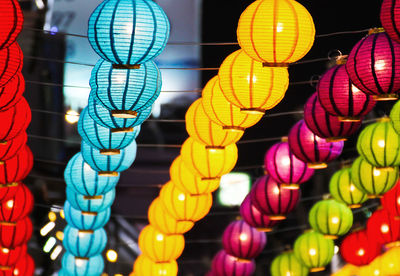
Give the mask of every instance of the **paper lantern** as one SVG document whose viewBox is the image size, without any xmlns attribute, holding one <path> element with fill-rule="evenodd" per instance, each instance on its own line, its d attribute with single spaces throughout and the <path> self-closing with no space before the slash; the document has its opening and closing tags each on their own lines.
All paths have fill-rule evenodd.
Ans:
<svg viewBox="0 0 400 276">
<path fill-rule="evenodd" d="M 164 49 L 169 38 L 170 24 L 167 16 L 159 5 L 152 1 L 144 0 L 135 1 L 127 0 L 108 0 L 100 4 L 89 17 L 88 37 L 91 45 L 95 52 L 103 58 L 117 64 L 126 65 L 130 65 L 141 64 L 158 56 Z"/>
<path fill-rule="evenodd" d="M 334 244 L 333 240 L 325 238 L 323 235 L 314 231 L 310 231 L 300 235 L 294 242 L 294 253 L 296 258 L 305 266 L 312 272 L 316 272 L 325 270 L 325 266 L 329 264 L 334 254 Z"/>
<path fill-rule="evenodd" d="M 262 118 L 263 114 L 247 114 L 242 112 L 240 108 L 230 103 L 225 97 L 220 87 L 218 75 L 210 79 L 205 86 L 202 91 L 202 103 L 205 111 L 210 120 L 211 120 L 215 123 L 220 125 L 226 130 L 238 132 L 243 132 L 245 129 L 254 125 Z"/>
<path fill-rule="evenodd" d="M 14 196 L 18 189 L 18 185 L 19 183 L 15 184 L 7 185 L 0 185 L 0 202 L 7 200 Z"/>
<path fill-rule="evenodd" d="M 3 141 L 8 141 L 15 138 L 17 135 L 26 130 L 31 120 L 31 111 L 29 105 L 23 96 L 15 105 L 8 109 L 3 111 L 2 109 L 0 112 L 0 121 L 2 122 L 2 126 L 0 130 L 0 141 L 5 142 Z"/>
<path fill-rule="evenodd" d="M 355 86 L 352 83 L 346 71 L 345 65 L 336 65 L 325 72 L 320 78 L 317 85 L 317 90 L 319 102 L 326 111 L 333 116 L 338 116 L 339 121 L 359 121 L 373 109 L 376 103 L 372 96 L 364 93 Z"/>
<path fill-rule="evenodd" d="M 389 118 L 382 118 L 379 122 L 373 123 L 364 128 L 359 135 L 357 142 L 357 151 L 367 162 L 379 168 L 386 168 L 400 165 L 400 137 L 394 129 Z"/>
<path fill-rule="evenodd" d="M 160 198 L 167 212 L 174 218 L 178 221 L 192 221 L 194 222 L 200 220 L 207 215 L 212 205 L 212 197 L 211 193 L 195 195 L 186 194 L 171 182 L 167 182 L 169 183 L 164 184 L 160 191 Z"/>
<path fill-rule="evenodd" d="M 212 275 L 217 276 L 252 276 L 255 271 L 256 266 L 254 260 L 244 261 L 239 260 L 235 257 L 228 254 L 223 250 L 219 250 L 212 260 Z"/>
<path fill-rule="evenodd" d="M 270 269 L 271 273 L 272 276 L 284 276 L 288 275 L 293 276 L 307 276 L 309 271 L 308 272 L 308 268 L 303 265 L 295 256 L 293 252 L 284 252 L 273 259 Z"/>
<path fill-rule="evenodd" d="M 259 113 L 264 114 L 266 110 L 272 109 L 275 106 L 282 100 L 288 87 L 289 79 L 287 68 L 269 67 L 263 67 L 262 63 L 256 61 L 248 56 L 244 51 L 240 49 L 229 55 L 222 63 L 218 73 L 220 86 L 226 99 L 232 104 L 240 108 L 242 112 L 251 113 Z"/>
<path fill-rule="evenodd" d="M 324 139 L 319 137 L 310 130 L 307 126 L 304 120 L 300 120 L 291 128 L 289 133 L 288 140 L 290 149 L 296 157 L 302 161 L 307 163 L 309 168 L 320 169 L 328 167 L 326 163 L 331 161 L 338 157 L 341 153 L 344 145 L 343 141 L 329 142 Z"/>
<path fill-rule="evenodd" d="M 0 143 L 0 161 L 8 160 L 9 159 L 15 156 L 22 148 L 26 143 L 27 141 L 27 134 L 26 132 L 22 132 L 13 139 L 3 143 Z"/>
<path fill-rule="evenodd" d="M 63 245 L 66 250 L 73 255 L 80 258 L 88 258 L 96 255 L 101 254 L 105 247 L 107 242 L 107 235 L 106 231 L 102 228 L 100 228 L 92 232 L 86 232 L 67 225 L 64 231 Z"/>
<path fill-rule="evenodd" d="M 381 258 L 382 258 L 382 262 L 381 271 L 383 275 L 392 276 L 399 275 L 400 273 L 400 265 L 399 261 L 400 255 L 400 248 L 396 247 L 392 248 L 383 254 Z"/>
<path fill-rule="evenodd" d="M 100 275 L 103 271 L 104 267 L 104 262 L 101 254 L 88 258 L 80 258 L 76 257 L 69 252 L 65 252 L 62 258 L 62 267 L 66 275 L 73 276 L 96 276 Z"/>
<path fill-rule="evenodd" d="M 6 248 L 14 248 L 22 245 L 28 242 L 32 236 L 33 228 L 32 223 L 29 217 L 24 218 L 19 220 L 15 223 L 0 223 L 0 246 Z"/>
<path fill-rule="evenodd" d="M 340 251 L 341 255 L 346 262 L 354 265 L 359 266 L 367 265 L 377 257 L 380 253 L 381 249 L 380 244 L 376 243 L 374 239 L 369 238 L 365 230 L 358 230 L 347 235 L 343 240 L 340 246 Z"/>
<path fill-rule="evenodd" d="M 388 247 L 394 246 L 398 245 L 398 241 L 400 241 L 400 221 L 391 216 L 386 210 L 382 209 L 376 211 L 368 218 L 367 225 L 367 232 L 368 238 L 374 240 L 382 245 L 384 244 Z"/>
<path fill-rule="evenodd" d="M 230 223 L 226 228 L 223 233 L 222 240 L 223 247 L 226 252 L 230 255 L 234 256 L 241 260 L 250 260 L 255 258 L 261 253 L 265 246 L 267 242 L 267 238 L 265 233 L 259 231 L 252 227 L 242 220 L 238 220 Z"/>
<path fill-rule="evenodd" d="M 264 166 L 267 173 L 278 182 L 281 183 L 283 188 L 294 189 L 298 189 L 300 184 L 305 182 L 309 180 L 314 174 L 314 170 L 309 168 L 306 163 L 298 159 L 291 151 L 288 142 L 279 142 L 270 147 L 266 153 L 264 159 Z"/>
<path fill-rule="evenodd" d="M 24 145 L 15 156 L 11 158 L 0 163 L 0 184 L 8 184 L 15 185 L 16 183 L 21 181 L 28 176 L 33 166 L 33 155 L 30 149 L 27 145 Z"/>
<path fill-rule="evenodd" d="M 0 34 L 0 50 L 8 47 L 14 42 L 21 31 L 23 24 L 24 18 L 19 4 L 17 0 L 11 0 L 9 1 L 2 1 L 0 5 L 0 27 L 1 25 Z"/>
<path fill-rule="evenodd" d="M 271 220 L 281 220 L 285 219 L 287 214 L 291 212 L 297 205 L 301 194 L 300 190 L 284 189 L 283 190 L 282 186 L 271 177 L 267 175 L 265 175 L 258 178 L 253 185 L 250 192 L 250 196 L 252 204 L 262 213 L 269 216 Z"/>
<path fill-rule="evenodd" d="M 81 152 L 84 160 L 93 170 L 98 171 L 98 175 L 107 176 L 112 176 L 117 175 L 118 172 L 122 172 L 130 167 L 134 161 L 136 157 L 137 147 L 136 141 L 134 139 L 128 146 L 121 150 L 119 155 L 105 155 L 101 154 L 98 150 L 92 147 L 88 144 L 82 140 L 81 147 Z"/>
<path fill-rule="evenodd" d="M 343 266 L 338 270 L 334 273 L 330 275 L 333 276 L 349 276 L 356 275 L 363 276 L 359 274 L 360 272 L 360 268 L 351 264 L 346 264 Z M 369 273 L 368 275 L 370 275 Z"/>
<path fill-rule="evenodd" d="M 327 200 L 321 200 L 314 204 L 309 213 L 309 222 L 311 227 L 317 232 L 323 234 L 325 238 L 335 239 L 346 234 L 351 228 L 353 224 L 353 214 L 350 208 L 344 204 L 332 199 Z"/>
<path fill-rule="evenodd" d="M 386 274 L 383 274 L 383 266 L 382 255 L 378 256 L 370 263 L 371 264 L 365 266 L 361 266 L 359 270 L 359 276 L 384 275 Z"/>
<path fill-rule="evenodd" d="M 204 110 L 202 103 L 202 97 L 191 104 L 185 115 L 186 129 L 190 137 L 192 137 L 195 141 L 206 145 L 207 148 L 214 149 L 212 148 L 218 149 L 223 148 L 228 145 L 235 143 L 243 136 L 243 132 L 232 132 L 224 129 L 219 125 L 210 120 Z"/>
<path fill-rule="evenodd" d="M 181 235 L 166 235 L 157 230 L 151 225 L 147 225 L 140 233 L 138 240 L 138 244 L 142 254 L 149 258 L 154 262 L 159 263 L 168 262 L 172 260 L 176 260 L 182 254 L 184 247 L 184 237 Z"/>
<path fill-rule="evenodd" d="M 100 212 L 108 208 L 113 204 L 115 197 L 115 188 L 102 195 L 90 196 L 86 196 L 76 192 L 73 190 L 67 187 L 66 192 L 66 198 L 72 206 L 74 208 L 82 211 L 89 212 Z"/>
<path fill-rule="evenodd" d="M 110 155 L 119 154 L 121 149 L 125 148 L 136 138 L 140 131 L 140 127 L 136 127 L 132 132 L 120 133 L 113 133 L 110 128 L 104 127 L 98 124 L 89 116 L 87 108 L 84 108 L 81 113 L 79 119 L 77 127 L 79 135 L 81 136 L 83 140 L 100 151 L 100 153 L 106 155 Z"/>
<path fill-rule="evenodd" d="M 20 258 L 15 265 L 13 269 L 12 275 L 15 276 L 20 275 L 29 276 L 33 276 L 35 271 L 35 265 L 34 261 L 30 255 L 29 254 L 25 254 L 25 256 Z"/>
<path fill-rule="evenodd" d="M 160 263 L 156 263 L 147 257 L 143 255 L 139 255 L 135 261 L 134 266 L 134 275 L 137 276 L 162 276 L 166 275 L 171 276 L 176 276 L 178 273 L 178 268 L 177 261 L 173 260 L 166 262 Z"/>
<path fill-rule="evenodd" d="M 351 168 L 342 168 L 333 174 L 330 179 L 329 186 L 329 191 L 331 195 L 334 199 L 347 205 L 351 208 L 358 208 L 368 199 L 367 194 L 357 188 L 352 181 L 351 172 Z"/>
<path fill-rule="evenodd" d="M 351 175 L 352 181 L 357 188 L 362 191 L 368 194 L 370 198 L 378 197 L 384 194 L 395 186 L 398 179 L 399 173 L 399 167 L 392 167 L 392 169 L 380 169 L 375 167 L 359 156 L 353 163 L 351 169 Z"/>
<path fill-rule="evenodd" d="M 190 221 L 178 220 L 176 219 L 168 213 L 163 204 L 163 203 L 158 196 L 151 204 L 148 210 L 148 215 L 149 223 L 159 231 L 167 235 L 183 234 L 190 230 L 194 226 L 194 222 Z"/>
<path fill-rule="evenodd" d="M 97 171 L 93 170 L 83 159 L 81 152 L 77 152 L 69 161 L 64 171 L 64 177 L 67 187 L 72 189 L 76 192 L 86 196 L 95 196 L 104 194 L 113 189 L 114 189 L 118 182 L 119 178 L 119 173 L 116 174 L 116 176 L 103 176 L 99 175 Z"/>
<path fill-rule="evenodd" d="M 0 110 L 6 110 L 12 107 L 20 101 L 23 95 L 25 88 L 25 82 L 21 72 L 18 72 L 14 77 L 3 86 L 0 87 Z"/>
<path fill-rule="evenodd" d="M 228 173 L 235 167 L 238 156 L 237 146 L 234 144 L 227 146 L 223 149 L 208 149 L 205 145 L 198 143 L 189 137 L 182 145 L 181 152 L 182 160 L 185 166 L 194 174 L 198 175 L 204 180 L 211 180 L 219 178 L 223 175 Z"/>
<path fill-rule="evenodd" d="M 361 121 L 355 122 L 344 122 L 340 121 L 338 117 L 328 114 L 319 102 L 317 93 L 313 93 L 304 106 L 304 120 L 307 126 L 313 133 L 322 138 L 325 138 L 326 142 L 331 142 L 336 141 L 347 140 L 347 137 L 351 136 L 358 130 L 361 125 Z"/>
<path fill-rule="evenodd" d="M 0 248 L 0 267 L 5 268 L 12 269 L 13 266 L 17 263 L 19 259 L 24 257 L 26 254 L 27 250 L 27 246 L 28 245 L 24 244 L 23 245 L 13 248 Z"/>
<path fill-rule="evenodd" d="M 86 230 L 90 232 L 97 229 L 102 228 L 108 221 L 110 217 L 111 211 L 110 207 L 103 211 L 96 213 L 92 213 L 86 212 L 73 208 L 69 202 L 65 201 L 64 205 L 64 209 L 65 219 L 69 225 L 75 228 L 82 230 Z"/>
<path fill-rule="evenodd" d="M 139 69 L 122 69 L 114 68 L 112 63 L 100 59 L 92 71 L 90 83 L 92 89 L 91 93 L 97 96 L 98 101 L 109 109 L 114 117 L 127 118 L 132 118 L 136 117 L 138 113 L 150 107 L 158 97 L 160 93 L 162 80 L 161 73 L 155 63 L 151 61 L 141 65 Z"/>
<path fill-rule="evenodd" d="M 399 2 L 395 0 L 396 1 L 390 0 L 383 0 L 381 5 L 380 14 L 380 21 L 383 27 L 387 33 L 390 37 L 392 39 L 399 43 L 400 43 L 400 21 Z"/>
<path fill-rule="evenodd" d="M 400 103 L 398 100 L 393 106 L 390 112 L 390 120 L 391 122 L 393 127 L 398 134 L 400 134 Z"/>
<path fill-rule="evenodd" d="M 400 184 L 399 180 L 396 185 L 391 189 L 385 193 L 381 199 L 381 202 L 383 209 L 387 211 L 390 215 L 395 217 L 396 219 L 400 219 Z"/>
<path fill-rule="evenodd" d="M 346 70 L 352 82 L 355 86 L 366 94 L 373 95 L 376 100 L 397 100 L 400 87 L 400 68 L 397 66 L 400 62 L 400 44 L 392 40 L 387 33 L 376 31 L 371 32 L 371 34 L 363 38 L 354 46 L 349 55 L 346 65 Z"/>
<path fill-rule="evenodd" d="M 186 193 L 194 195 L 203 194 L 213 192 L 219 188 L 220 178 L 218 177 L 214 179 L 207 180 L 203 180 L 200 176 L 194 174 L 187 168 L 182 160 L 181 154 L 172 162 L 172 164 L 170 167 L 170 176 L 171 180 L 174 184 L 177 187 Z"/>
<path fill-rule="evenodd" d="M 0 87 L 1 87 L 8 83 L 17 73 L 21 71 L 23 64 L 23 53 L 17 42 L 13 42 L 9 47 L 1 49 L 0 52 Z"/>
<path fill-rule="evenodd" d="M 272 231 L 273 227 L 279 222 L 275 220 L 271 220 L 269 216 L 262 213 L 252 204 L 251 199 L 249 194 L 248 194 L 243 201 L 240 206 L 240 213 L 243 219 L 247 224 L 261 232 L 268 232 Z"/>
<path fill-rule="evenodd" d="M 28 187 L 24 184 L 20 183 L 14 196 L 9 199 L 5 201 L 0 202 L 0 223 L 9 223 L 14 224 L 18 221 L 25 218 L 28 214 L 32 211 L 34 198 Z"/>
</svg>

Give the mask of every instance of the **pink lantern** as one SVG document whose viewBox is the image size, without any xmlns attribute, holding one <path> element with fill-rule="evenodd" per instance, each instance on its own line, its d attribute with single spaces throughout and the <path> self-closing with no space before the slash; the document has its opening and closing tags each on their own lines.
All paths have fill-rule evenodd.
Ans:
<svg viewBox="0 0 400 276">
<path fill-rule="evenodd" d="M 251 188 L 250 195 L 251 203 L 262 213 L 269 216 L 271 220 L 282 220 L 286 218 L 286 214 L 290 212 L 297 206 L 300 196 L 300 189 L 295 190 L 291 189 L 283 189 L 282 186 L 271 177 L 267 175 L 265 175 L 258 178 Z"/>
<path fill-rule="evenodd" d="M 275 220 L 271 220 L 268 215 L 265 215 L 260 212 L 251 202 L 250 195 L 247 195 L 243 201 L 240 207 L 240 213 L 243 219 L 247 224 L 261 232 L 268 232 L 272 231 L 272 227 L 276 225 L 279 222 Z"/>
<path fill-rule="evenodd" d="M 228 254 L 224 250 L 220 250 L 214 257 L 212 263 L 212 271 L 210 275 L 215 276 L 248 276 L 252 275 L 255 271 L 255 264 L 254 260 L 249 260 L 243 261 L 239 260 L 235 257 Z"/>
<path fill-rule="evenodd" d="M 267 152 L 264 159 L 264 164 L 266 172 L 279 183 L 281 184 L 283 188 L 294 189 L 298 189 L 300 184 L 306 182 L 313 176 L 314 170 L 309 168 L 306 163 L 298 159 L 291 151 L 288 142 L 280 142 L 273 145 Z"/>
<path fill-rule="evenodd" d="M 309 168 L 319 169 L 326 168 L 327 166 L 326 162 L 330 162 L 339 156 L 343 150 L 344 142 L 342 141 L 333 142 L 329 142 L 313 133 L 307 126 L 304 120 L 300 120 L 290 129 L 288 140 L 290 149 L 296 157 L 303 161 L 308 163 Z"/>
<path fill-rule="evenodd" d="M 390 37 L 397 42 L 400 43 L 400 1 L 396 0 L 383 0 L 382 2 L 380 14 L 380 20 L 383 27 Z"/>
</svg>

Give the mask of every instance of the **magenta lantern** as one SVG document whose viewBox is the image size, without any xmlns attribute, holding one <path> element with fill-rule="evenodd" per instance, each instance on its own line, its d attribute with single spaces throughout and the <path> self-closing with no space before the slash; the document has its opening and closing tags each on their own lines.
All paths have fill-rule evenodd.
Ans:
<svg viewBox="0 0 400 276">
<path fill-rule="evenodd" d="M 224 250 L 220 250 L 214 257 L 212 263 L 212 269 L 211 276 L 248 276 L 252 275 L 255 271 L 255 264 L 254 260 L 247 260 L 245 261 L 239 260 L 235 257 L 230 255 L 226 252 Z"/>
<path fill-rule="evenodd" d="M 343 122 L 339 120 L 337 116 L 333 116 L 326 112 L 324 108 L 321 105 L 318 99 L 318 93 L 312 94 L 304 106 L 304 120 L 307 126 L 313 133 L 329 142 L 343 141 L 353 134 L 358 130 L 361 125 L 361 121 L 355 122 Z"/>
<path fill-rule="evenodd" d="M 300 197 L 300 189 L 295 190 L 291 189 L 283 189 L 282 186 L 271 177 L 267 175 L 265 175 L 258 178 L 253 185 L 250 192 L 250 196 L 251 202 L 258 210 L 264 214 L 269 216 L 271 220 L 282 220 L 286 218 L 286 214 L 290 212 L 296 207 Z"/>
<path fill-rule="evenodd" d="M 280 183 L 283 188 L 294 189 L 298 189 L 300 184 L 306 182 L 313 176 L 314 170 L 308 167 L 306 163 L 298 159 L 291 151 L 288 142 L 279 142 L 270 147 L 265 156 L 264 160 L 264 164 L 266 172 L 279 183 Z"/>
<path fill-rule="evenodd" d="M 256 228 L 258 231 L 263 232 L 268 232 L 272 231 L 273 226 L 274 226 L 279 222 L 275 220 L 271 220 L 268 215 L 265 215 L 260 212 L 251 202 L 250 195 L 247 195 L 243 201 L 240 207 L 240 213 L 244 221 L 252 227 Z"/>
<path fill-rule="evenodd" d="M 294 155 L 301 160 L 307 163 L 309 168 L 319 169 L 326 168 L 327 166 L 326 162 L 329 162 L 333 160 L 338 157 L 341 153 L 344 145 L 344 141 L 329 142 L 313 133 L 307 126 L 304 120 L 300 120 L 290 129 L 288 140 L 290 148 Z"/>
<path fill-rule="evenodd" d="M 380 19 L 382 26 L 391 38 L 397 42 L 400 43 L 400 1 L 396 0 L 383 0 L 382 2 L 380 14 Z"/>
<path fill-rule="evenodd" d="M 336 65 L 324 73 L 319 80 L 317 87 L 318 99 L 323 108 L 330 114 L 334 116 L 338 116 L 339 121 L 360 121 L 362 117 L 369 113 L 374 107 L 376 103 L 372 96 L 364 93 L 355 86 L 351 82 L 344 65 Z"/>
<path fill-rule="evenodd" d="M 375 100 L 397 100 L 400 87 L 400 44 L 391 39 L 385 31 L 378 33 L 372 33 L 362 39 L 355 45 L 351 51 L 345 66 L 349 76 L 354 85 L 361 90 L 366 93 L 374 96 Z"/>
</svg>

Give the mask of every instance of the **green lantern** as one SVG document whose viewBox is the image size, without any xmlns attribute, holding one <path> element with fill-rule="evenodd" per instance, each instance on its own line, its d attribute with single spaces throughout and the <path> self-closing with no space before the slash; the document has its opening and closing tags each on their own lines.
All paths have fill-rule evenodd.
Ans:
<svg viewBox="0 0 400 276">
<path fill-rule="evenodd" d="M 389 116 L 392 123 L 392 125 L 397 133 L 400 134 L 400 101 L 397 101 L 392 108 Z"/>
<path fill-rule="evenodd" d="M 384 168 L 396 166 L 400 166 L 400 136 L 395 130 L 389 118 L 386 117 L 377 122 L 369 125 L 364 129 L 361 132 L 357 141 L 357 151 L 363 158 L 371 164 L 377 167 Z"/>
<path fill-rule="evenodd" d="M 351 209 L 345 204 L 332 199 L 322 200 L 314 204 L 309 213 L 309 222 L 312 228 L 316 231 L 322 234 L 329 239 L 335 239 L 345 234 L 349 231 L 352 226 L 353 222 L 353 215 Z"/>
<path fill-rule="evenodd" d="M 389 168 L 381 169 L 370 164 L 364 158 L 360 156 L 353 163 L 351 169 L 351 177 L 352 181 L 356 187 L 367 194 L 369 198 L 373 198 L 381 196 L 396 185 L 399 175 L 399 169 L 397 166 Z"/>
<path fill-rule="evenodd" d="M 338 171 L 332 175 L 329 185 L 329 190 L 331 195 L 334 199 L 347 205 L 351 208 L 358 208 L 368 199 L 367 194 L 357 188 L 352 181 L 351 176 L 351 168 L 343 168 Z"/>
<path fill-rule="evenodd" d="M 307 267 L 302 264 L 295 256 L 293 252 L 284 252 L 273 259 L 271 266 L 271 275 L 274 276 L 307 276 L 309 271 Z"/>
</svg>

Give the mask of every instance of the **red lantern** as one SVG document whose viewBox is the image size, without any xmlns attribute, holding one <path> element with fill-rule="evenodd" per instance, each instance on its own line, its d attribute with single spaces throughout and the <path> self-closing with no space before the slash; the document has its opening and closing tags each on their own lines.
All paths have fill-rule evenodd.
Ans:
<svg viewBox="0 0 400 276">
<path fill-rule="evenodd" d="M 24 255 L 26 256 L 20 258 L 12 270 L 13 272 L 12 276 L 33 276 L 34 274 L 35 268 L 35 264 L 32 258 L 29 254 Z"/>
<path fill-rule="evenodd" d="M 17 42 L 15 42 L 7 48 L 0 50 L 0 86 L 3 86 L 8 83 L 8 81 L 12 79 L 17 73 L 21 71 L 23 64 L 23 55 L 22 51 Z"/>
<path fill-rule="evenodd" d="M 32 235 L 33 228 L 32 223 L 29 217 L 25 217 L 25 218 L 17 221 L 16 224 L 4 223 L 0 223 L 0 246 L 7 248 L 14 248 L 28 242 Z"/>
<path fill-rule="evenodd" d="M 0 202 L 0 223 L 5 224 L 9 223 L 14 224 L 18 221 L 26 217 L 31 211 L 33 207 L 33 203 L 34 199 L 32 194 L 25 184 L 20 183 L 17 190 L 15 195 L 11 198 L 5 201 Z"/>
<path fill-rule="evenodd" d="M 10 46 L 16 39 L 20 32 L 22 28 L 24 19 L 20 6 L 17 0 L 9 0 L 5 1 L 0 1 L 0 50 Z"/>
<path fill-rule="evenodd" d="M 383 0 L 382 2 L 380 14 L 380 20 L 383 27 L 388 34 L 391 38 L 399 43 L 400 43 L 400 1 L 394 0 Z"/>
<path fill-rule="evenodd" d="M 27 246 L 28 245 L 24 244 L 21 246 L 19 246 L 13 249 L 5 248 L 0 248 L 0 268 L 5 269 L 3 270 L 11 269 L 16 264 L 19 259 L 24 257 L 27 253 Z"/>
<path fill-rule="evenodd" d="M 394 218 L 400 220 L 400 179 L 395 186 L 387 192 L 385 193 L 381 199 L 381 202 L 383 209 L 387 211 L 390 215 L 396 217 Z"/>
<path fill-rule="evenodd" d="M 375 240 L 380 244 L 389 247 L 397 245 L 400 238 L 400 220 L 397 220 L 392 216 L 384 209 L 376 210 L 368 219 L 367 224 L 367 232 L 369 240 Z"/>
<path fill-rule="evenodd" d="M 22 97 L 23 93 L 25 89 L 25 82 L 23 76 L 21 72 L 19 72 L 6 84 L 4 86 L 0 87 L 0 110 L 4 111 L 12 107 L 20 101 Z"/>
<path fill-rule="evenodd" d="M 26 99 L 22 96 L 21 100 L 12 107 L 6 110 L 0 112 L 0 120 L 1 124 L 0 133 L 0 141 L 5 142 L 3 141 L 8 141 L 14 138 L 23 131 L 26 130 L 31 120 L 31 111 Z"/>
<path fill-rule="evenodd" d="M 0 184 L 10 184 L 22 181 L 30 172 L 33 166 L 33 155 L 30 149 L 27 145 L 24 145 L 22 149 L 13 157 L 0 163 Z"/>
<path fill-rule="evenodd" d="M 14 196 L 18 189 L 18 184 L 19 183 L 5 186 L 0 185 L 0 202 L 5 201 L 3 200 L 7 200 L 10 198 Z"/>
<path fill-rule="evenodd" d="M 7 160 L 15 156 L 22 148 L 26 143 L 27 141 L 27 135 L 25 131 L 23 131 L 17 136 L 13 139 L 2 143 L 0 143 L 0 162 L 6 160 Z"/>
</svg>

